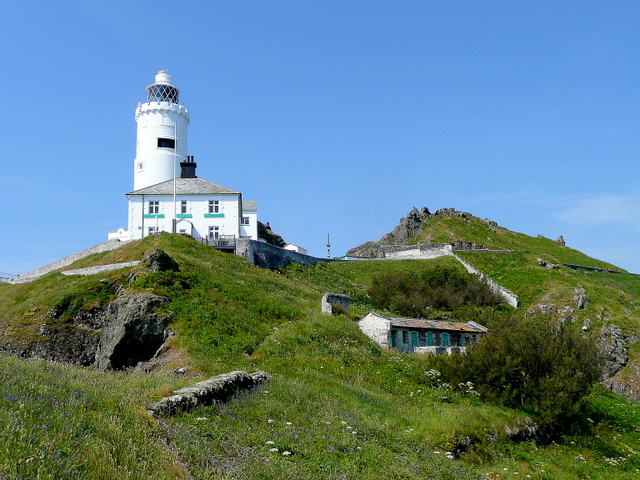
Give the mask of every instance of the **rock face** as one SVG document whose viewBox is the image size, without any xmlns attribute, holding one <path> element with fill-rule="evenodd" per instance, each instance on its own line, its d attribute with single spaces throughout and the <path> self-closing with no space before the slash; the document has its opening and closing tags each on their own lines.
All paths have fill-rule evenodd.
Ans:
<svg viewBox="0 0 640 480">
<path fill-rule="evenodd" d="M 168 302 L 169 298 L 146 294 L 139 295 L 127 294 L 102 307 L 79 312 L 70 320 L 41 326 L 39 331 L 42 340 L 37 341 L 27 349 L 23 351 L 12 349 L 13 353 L 84 366 L 95 366 L 101 369 L 122 369 L 135 366 L 140 362 L 151 360 L 167 337 L 167 328 L 170 318 L 158 314 L 157 309 Z M 61 314 L 52 309 L 49 315 L 55 318 Z"/>
<path fill-rule="evenodd" d="M 157 248 L 149 254 L 145 254 L 145 264 L 149 272 L 172 271 L 179 271 L 179 264 L 168 254 L 160 248 Z"/>
<path fill-rule="evenodd" d="M 406 217 L 401 218 L 399 223 L 392 232 L 386 234 L 380 239 L 379 243 L 385 245 L 405 245 L 411 237 L 420 233 L 423 225 L 431 215 L 428 208 L 424 207 L 420 210 L 414 207 L 407 215 Z"/>
<path fill-rule="evenodd" d="M 395 227 L 393 231 L 386 234 L 377 242 L 370 241 L 349 250 L 346 255 L 348 256 L 362 258 L 385 258 L 385 246 L 400 245 L 407 245 L 411 238 L 421 233 L 424 225 L 427 225 L 430 218 L 445 217 L 456 217 L 466 219 L 471 217 L 469 213 L 458 211 L 453 208 L 443 208 L 431 213 L 427 207 L 423 207 L 419 210 L 414 207 L 406 216 L 400 219 L 399 224 Z M 484 247 L 458 240 L 453 243 L 455 250 L 471 250 Z M 484 223 L 491 229 L 498 225 L 494 222 L 485 218 Z"/>
<path fill-rule="evenodd" d="M 258 238 L 265 241 L 269 244 L 273 245 L 277 247 L 283 247 L 287 244 L 281 236 L 273 232 L 268 222 L 264 224 L 258 221 Z"/>
<path fill-rule="evenodd" d="M 160 316 L 157 312 L 158 307 L 168 302 L 169 298 L 144 294 L 142 295 L 127 295 L 107 305 L 102 313 L 104 326 L 101 331 L 99 345 L 96 352 L 95 365 L 101 369 L 121 369 L 136 366 L 139 362 L 151 359 L 166 340 L 167 335 L 166 331 L 169 321 L 168 317 Z"/>
<path fill-rule="evenodd" d="M 627 365 L 629 358 L 627 348 L 628 342 L 626 337 L 620 328 L 615 325 L 610 325 L 603 328 L 600 333 L 600 338 L 598 344 L 605 357 L 605 364 L 603 368 L 603 380 L 605 382 L 613 377 L 623 368 Z"/>
</svg>

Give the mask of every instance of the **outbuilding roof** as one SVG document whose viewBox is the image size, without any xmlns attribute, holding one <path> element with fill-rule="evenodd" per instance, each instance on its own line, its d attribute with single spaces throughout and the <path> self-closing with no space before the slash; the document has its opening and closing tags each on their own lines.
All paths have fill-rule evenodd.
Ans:
<svg viewBox="0 0 640 480">
<path fill-rule="evenodd" d="M 175 179 L 175 193 L 179 195 L 200 194 L 239 194 L 239 192 L 198 177 L 194 178 L 183 178 L 179 177 Z M 144 195 L 173 195 L 174 191 L 174 178 L 163 182 L 140 189 L 126 194 L 127 196 Z"/>
<path fill-rule="evenodd" d="M 430 319 L 418 319 L 382 316 L 371 312 L 374 314 L 389 321 L 392 327 L 402 328 L 421 329 L 441 330 L 456 331 L 476 333 L 482 333 L 489 332 L 487 328 L 473 321 L 467 322 L 459 322 L 446 320 Z"/>
</svg>

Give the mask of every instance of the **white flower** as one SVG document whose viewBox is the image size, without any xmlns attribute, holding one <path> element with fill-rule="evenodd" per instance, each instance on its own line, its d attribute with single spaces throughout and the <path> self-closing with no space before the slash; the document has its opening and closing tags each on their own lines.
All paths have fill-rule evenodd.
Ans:
<svg viewBox="0 0 640 480">
<path fill-rule="evenodd" d="M 282 453 L 283 456 L 288 456 L 292 454 L 290 451 L 285 451 L 283 452 Z"/>
<path fill-rule="evenodd" d="M 271 424 L 275 422 L 276 421 L 272 419 L 268 419 L 267 422 L 267 423 Z"/>
<path fill-rule="evenodd" d="M 270 452 L 278 452 L 279 450 L 279 449 L 274 447 L 274 448 L 269 449 Z"/>
<path fill-rule="evenodd" d="M 276 443 L 273 441 L 266 441 L 265 443 L 268 445 L 272 445 Z"/>
<path fill-rule="evenodd" d="M 292 425 L 292 422 L 286 422 L 286 425 Z"/>
<path fill-rule="evenodd" d="M 207 417 L 199 417 L 195 420 L 200 421 L 208 420 L 207 419 Z"/>
</svg>

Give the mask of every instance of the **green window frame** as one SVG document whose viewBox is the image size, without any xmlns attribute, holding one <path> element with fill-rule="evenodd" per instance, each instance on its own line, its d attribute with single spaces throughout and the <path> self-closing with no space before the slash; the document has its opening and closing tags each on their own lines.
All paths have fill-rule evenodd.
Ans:
<svg viewBox="0 0 640 480">
<path fill-rule="evenodd" d="M 442 333 L 442 344 L 444 347 L 448 347 L 449 345 L 449 334 L 447 333 Z"/>
<path fill-rule="evenodd" d="M 418 346 L 418 335 L 416 331 L 411 331 L 411 346 L 415 347 Z"/>
</svg>

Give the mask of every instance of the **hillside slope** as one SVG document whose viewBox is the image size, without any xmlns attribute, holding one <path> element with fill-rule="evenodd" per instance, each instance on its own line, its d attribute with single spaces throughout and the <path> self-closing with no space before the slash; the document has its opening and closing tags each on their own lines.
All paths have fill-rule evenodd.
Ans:
<svg viewBox="0 0 640 480">
<path fill-rule="evenodd" d="M 383 351 L 361 334 L 354 321 L 369 309 L 366 287 L 378 272 L 409 271 L 425 269 L 425 261 L 338 262 L 307 267 L 292 266 L 282 273 L 261 270 L 232 255 L 220 253 L 185 237 L 157 235 L 81 261 L 72 268 L 136 260 L 160 247 L 178 262 L 179 271 L 151 272 L 143 265 L 86 277 L 67 277 L 54 272 L 26 285 L 0 285 L 0 329 L 5 343 L 27 355 L 45 326 L 67 322 L 114 301 L 120 295 L 158 295 L 170 300 L 157 311 L 169 318 L 173 335 L 154 364 L 123 374 L 2 356 L 0 411 L 0 475 L 10 478 L 262 478 L 266 479 L 409 478 L 463 479 L 515 477 L 543 479 L 598 478 L 631 478 L 640 467 L 640 462 L 628 450 L 640 450 L 637 428 L 640 412 L 638 406 L 600 389 L 591 399 L 588 421 L 560 444 L 542 445 L 536 441 L 531 421 L 523 412 L 482 404 L 473 393 L 441 385 L 434 376 L 435 358 Z M 214 405 L 156 423 L 143 412 L 148 403 L 205 377 L 237 369 L 268 372 L 273 379 L 262 388 L 223 405 Z M 561 269 L 543 269 L 539 275 L 563 293 L 584 276 L 585 289 L 597 304 L 596 284 L 607 298 L 622 287 L 598 281 L 597 277 Z M 354 303 L 349 317 L 320 314 L 320 297 L 327 291 L 350 294 Z M 51 309 L 71 296 L 76 309 L 63 316 L 50 315 Z M 637 284 L 629 283 L 629 303 L 638 300 Z M 441 258 L 427 264 L 457 265 L 453 258 Z M 187 367 L 187 377 L 170 373 L 178 367 Z M 552 299 L 561 305 L 566 299 L 561 295 Z"/>
<path fill-rule="evenodd" d="M 590 257 L 565 245 L 562 239 L 554 241 L 541 236 L 533 237 L 511 231 L 487 219 L 481 219 L 468 213 L 445 207 L 432 214 L 426 207 L 419 210 L 415 208 L 402 218 L 394 230 L 386 234 L 377 242 L 368 242 L 349 251 L 347 255 L 358 256 L 362 253 L 379 251 L 389 245 L 413 245 L 435 243 L 451 243 L 455 253 L 519 296 L 523 311 L 531 315 L 547 312 L 556 313 L 598 335 L 599 341 L 608 358 L 604 382 L 606 387 L 640 402 L 640 345 L 637 341 L 640 330 L 640 276 L 629 274 L 616 266 Z M 583 266 L 594 270 L 569 268 L 565 265 Z M 623 273 L 608 273 L 604 271 L 614 271 Z"/>
</svg>

